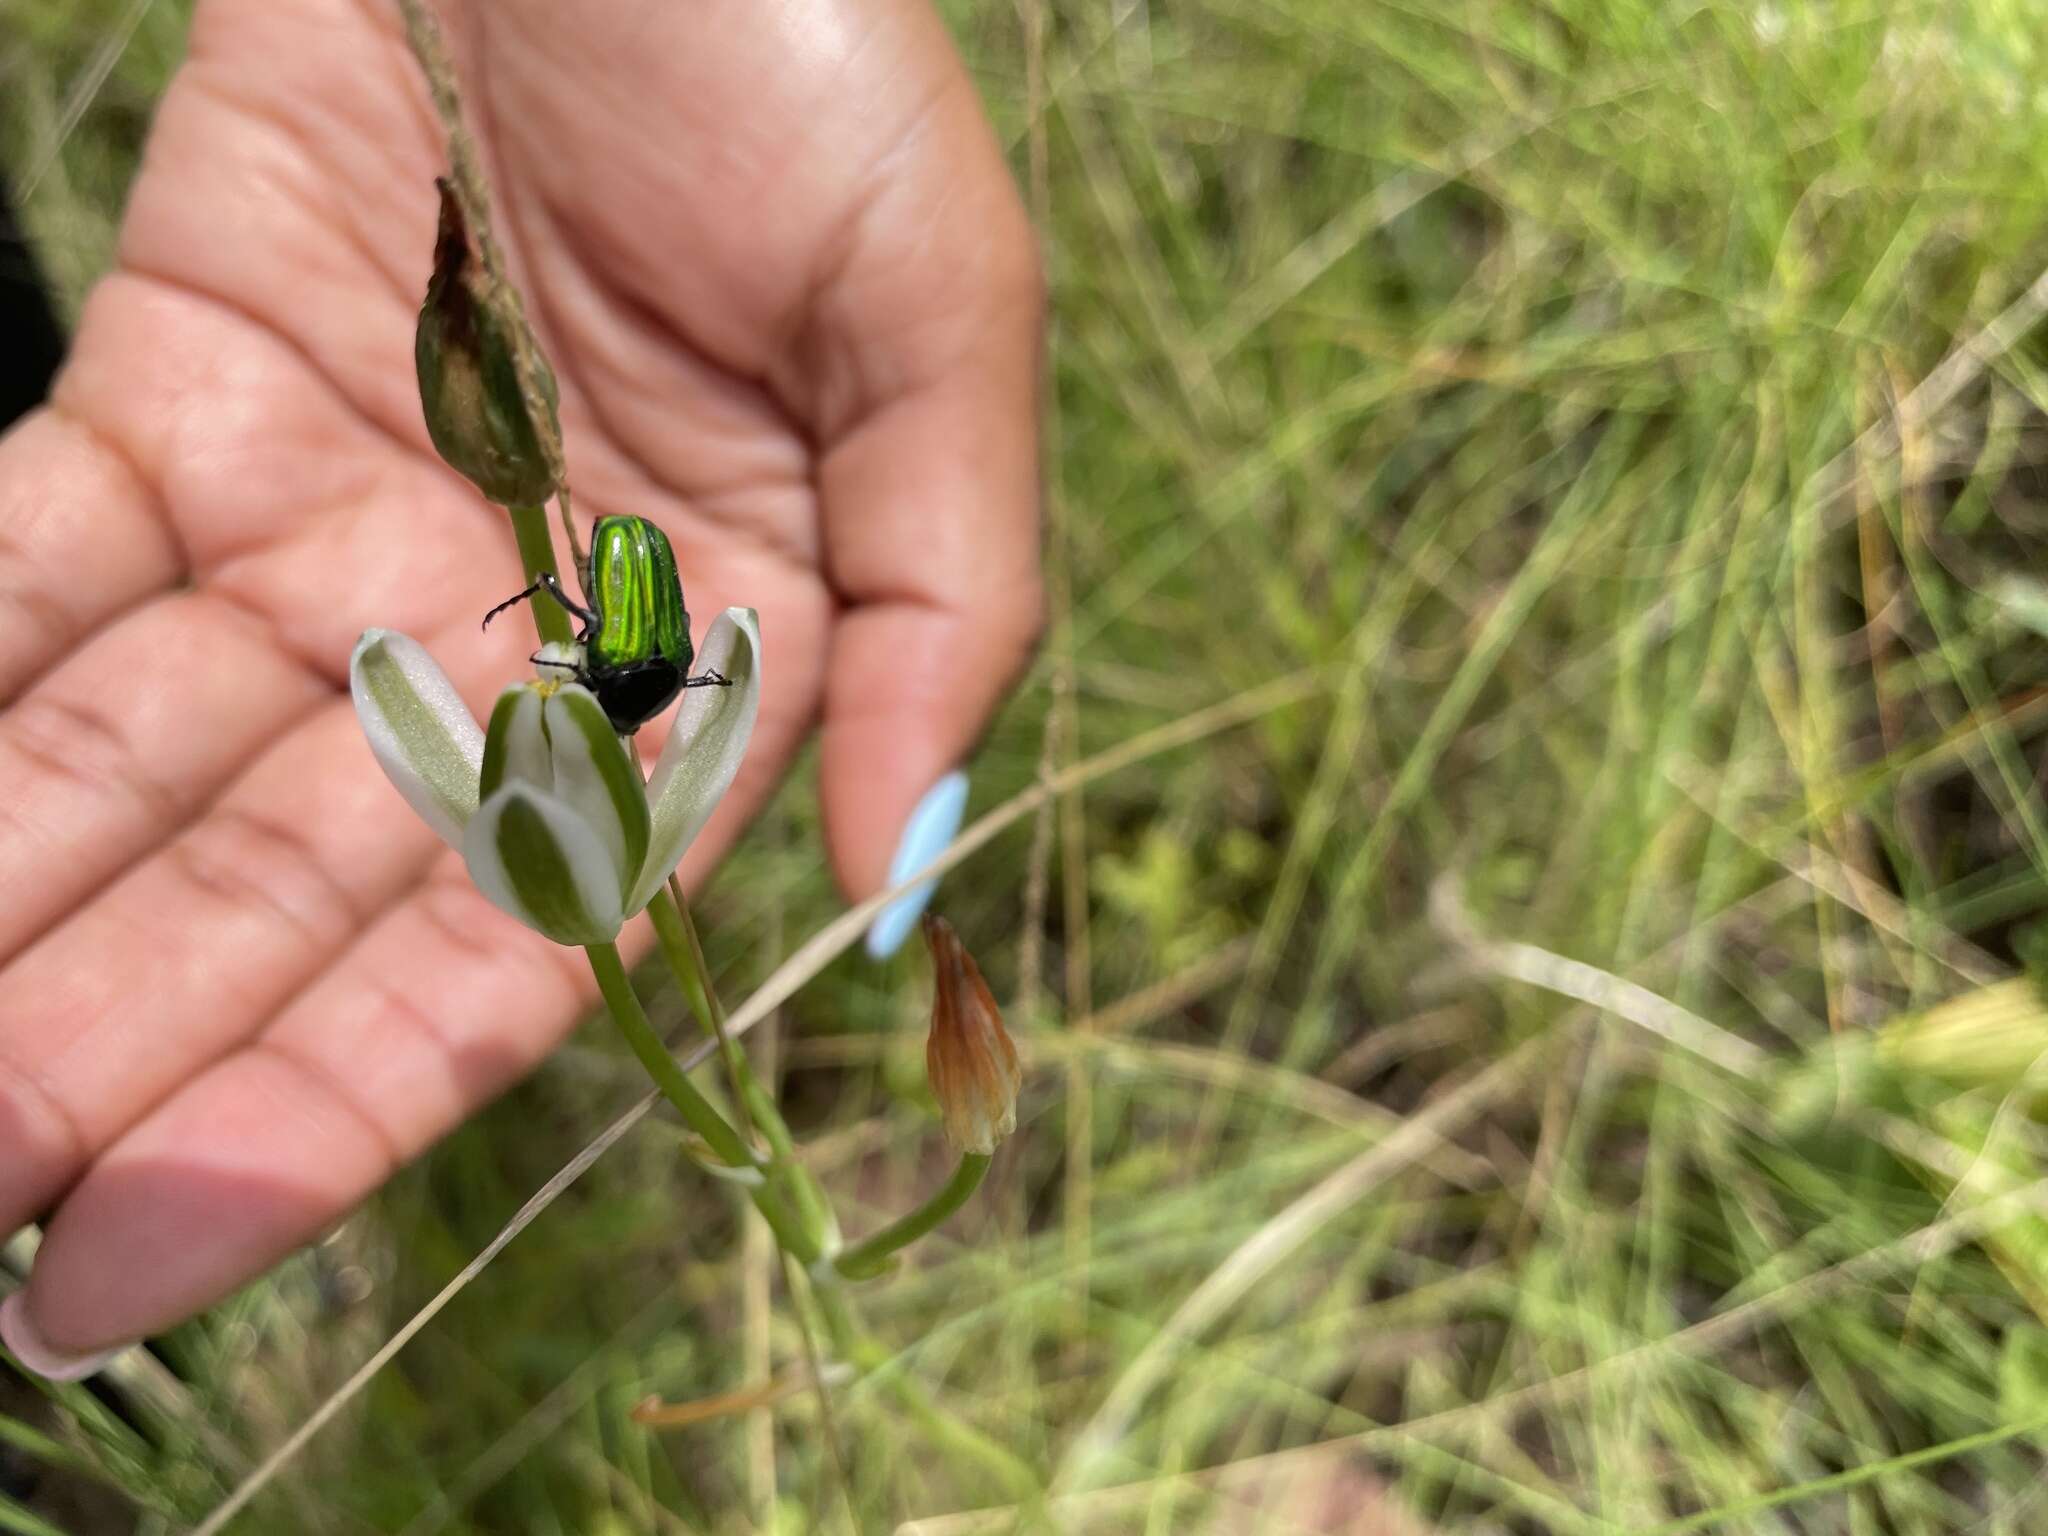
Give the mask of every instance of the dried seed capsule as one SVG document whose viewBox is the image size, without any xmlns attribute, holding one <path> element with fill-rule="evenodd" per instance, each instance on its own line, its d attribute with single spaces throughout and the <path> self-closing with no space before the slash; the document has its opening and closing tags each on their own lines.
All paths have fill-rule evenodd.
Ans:
<svg viewBox="0 0 2048 1536">
<path fill-rule="evenodd" d="M 940 1106 L 945 1136 L 963 1154 L 990 1155 L 999 1141 L 1015 1130 L 1017 1098 L 1022 1079 L 1019 1060 L 985 980 L 949 923 L 929 912 L 922 923 L 935 965 L 935 989 L 931 1027 L 925 1052 L 929 1079 Z"/>
<path fill-rule="evenodd" d="M 415 358 L 419 391 L 429 435 L 442 458 L 495 502 L 508 506 L 541 506 L 554 492 L 555 484 L 519 384 L 515 347 L 499 314 L 484 300 L 485 287 L 462 212 L 448 179 L 439 179 L 441 206 L 433 269 L 416 331 Z M 542 360 L 539 384 L 551 419 L 558 405 L 554 379 Z"/>
</svg>

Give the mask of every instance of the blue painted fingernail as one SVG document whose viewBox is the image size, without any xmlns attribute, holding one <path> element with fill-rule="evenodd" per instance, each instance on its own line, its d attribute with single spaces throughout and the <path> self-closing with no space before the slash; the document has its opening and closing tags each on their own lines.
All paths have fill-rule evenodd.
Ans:
<svg viewBox="0 0 2048 1536">
<path fill-rule="evenodd" d="M 968 781 L 964 773 L 956 770 L 940 778 L 910 812 L 890 865 L 888 880 L 891 887 L 930 863 L 950 843 L 960 827 L 967 801 Z M 937 882 L 931 879 L 912 888 L 878 914 L 868 932 L 865 945 L 871 958 L 884 961 L 903 945 L 929 901 Z"/>
</svg>

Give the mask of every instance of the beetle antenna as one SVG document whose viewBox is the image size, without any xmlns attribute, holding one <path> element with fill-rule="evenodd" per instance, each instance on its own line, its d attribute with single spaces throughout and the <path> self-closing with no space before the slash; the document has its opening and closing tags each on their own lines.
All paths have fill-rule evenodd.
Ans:
<svg viewBox="0 0 2048 1536">
<path fill-rule="evenodd" d="M 483 618 L 482 627 L 486 629 L 498 614 L 545 590 L 560 606 L 586 626 L 586 631 L 597 624 L 599 616 L 592 610 L 570 599 L 553 573 L 544 571 L 535 581 L 518 593 L 490 609 Z"/>
<path fill-rule="evenodd" d="M 484 615 L 481 627 L 487 630 L 493 619 L 502 612 L 529 598 L 544 587 L 546 578 L 543 576 L 518 593 L 493 607 Z"/>
<path fill-rule="evenodd" d="M 707 669 L 705 672 L 685 680 L 681 687 L 692 688 L 709 686 L 732 687 L 732 681 L 713 669 Z"/>
</svg>

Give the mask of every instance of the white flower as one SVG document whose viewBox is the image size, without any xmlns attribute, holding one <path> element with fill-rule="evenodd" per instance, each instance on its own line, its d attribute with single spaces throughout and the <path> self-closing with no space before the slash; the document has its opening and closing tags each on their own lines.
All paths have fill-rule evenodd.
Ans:
<svg viewBox="0 0 2048 1536">
<path fill-rule="evenodd" d="M 642 909 L 667 879 L 737 774 L 758 712 L 760 679 L 758 619 L 752 609 L 731 608 L 713 622 L 696 659 L 730 680 L 731 686 L 687 689 L 648 783 L 587 688 L 549 681 L 516 684 L 499 695 L 487 731 L 480 729 L 440 668 L 419 643 L 395 631 L 366 631 L 351 658 L 351 692 L 377 762 L 408 802 L 463 857 L 479 890 L 499 908 L 559 943 L 581 945 L 611 941 L 626 917 Z"/>
</svg>

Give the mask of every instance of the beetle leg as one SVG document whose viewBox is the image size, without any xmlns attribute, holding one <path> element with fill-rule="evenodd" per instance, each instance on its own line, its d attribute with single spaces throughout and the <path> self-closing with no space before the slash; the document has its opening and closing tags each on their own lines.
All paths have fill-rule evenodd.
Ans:
<svg viewBox="0 0 2048 1536">
<path fill-rule="evenodd" d="M 714 669 L 708 669 L 703 673 L 686 679 L 681 686 L 687 688 L 710 686 L 728 687 L 732 686 L 732 682 Z"/>
<path fill-rule="evenodd" d="M 600 616 L 595 610 L 578 603 L 568 596 L 560 581 L 553 573 L 545 572 L 539 577 L 539 583 L 560 606 L 580 621 L 584 627 L 579 639 L 586 641 L 600 624 Z"/>
</svg>

